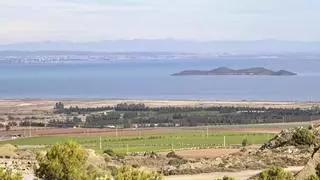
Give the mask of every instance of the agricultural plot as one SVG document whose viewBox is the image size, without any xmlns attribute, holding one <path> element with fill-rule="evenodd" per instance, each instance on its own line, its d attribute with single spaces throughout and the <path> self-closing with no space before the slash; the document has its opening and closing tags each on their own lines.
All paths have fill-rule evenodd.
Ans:
<svg viewBox="0 0 320 180">
<path fill-rule="evenodd" d="M 72 140 L 76 141 L 85 147 L 88 148 L 94 149 L 101 152 L 106 149 L 112 149 L 117 152 L 139 152 L 162 151 L 167 151 L 173 149 L 180 149 L 207 148 L 219 146 L 231 146 L 229 145 L 241 146 L 243 139 L 247 139 L 248 144 L 262 144 L 274 136 L 270 133 L 256 133 L 234 132 L 218 132 L 196 131 L 187 131 L 185 132 L 159 133 L 155 134 L 143 134 L 143 132 L 137 132 L 137 135 L 125 136 L 120 135 L 116 136 L 66 136 L 42 136 L 26 138 L 0 142 L 0 144 L 4 144 L 9 143 L 15 145 L 26 145 L 30 146 L 47 145 L 51 145 L 61 141 Z"/>
</svg>

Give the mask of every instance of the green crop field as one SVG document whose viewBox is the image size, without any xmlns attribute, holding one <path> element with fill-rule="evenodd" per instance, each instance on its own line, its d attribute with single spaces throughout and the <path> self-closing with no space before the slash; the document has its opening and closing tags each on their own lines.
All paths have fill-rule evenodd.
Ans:
<svg viewBox="0 0 320 180">
<path fill-rule="evenodd" d="M 261 133 L 247 133 L 225 132 L 211 132 L 207 134 L 205 131 L 190 131 L 186 132 L 181 132 L 161 134 L 150 134 L 131 136 L 67 136 L 44 136 L 25 138 L 0 142 L 0 144 L 4 144 L 9 143 L 15 145 L 27 145 L 31 146 L 44 145 L 51 145 L 61 141 L 72 140 L 76 141 L 85 147 L 100 151 L 107 149 L 112 149 L 118 152 L 139 152 L 162 151 L 166 151 L 171 149 L 198 148 L 204 148 L 224 145 L 224 141 L 226 146 L 231 145 L 241 145 L 243 139 L 247 138 L 249 144 L 262 144 L 274 136 L 273 134 Z M 101 139 L 101 150 L 100 147 L 100 137 Z"/>
</svg>

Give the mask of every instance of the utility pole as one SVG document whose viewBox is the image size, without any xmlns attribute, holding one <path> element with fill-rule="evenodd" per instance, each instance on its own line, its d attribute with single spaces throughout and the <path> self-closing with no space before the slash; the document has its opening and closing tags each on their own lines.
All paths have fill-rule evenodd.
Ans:
<svg viewBox="0 0 320 180">
<path fill-rule="evenodd" d="M 209 130 L 207 125 L 206 130 L 206 135 L 208 139 L 209 136 Z"/>
<path fill-rule="evenodd" d="M 101 151 L 102 147 L 101 136 L 100 137 L 100 142 L 99 140 L 100 149 Z"/>
<path fill-rule="evenodd" d="M 127 155 L 129 154 L 129 147 L 128 143 L 126 147 Z"/>
<path fill-rule="evenodd" d="M 171 144 L 171 151 L 173 151 L 173 137 L 172 135 Z"/>
<path fill-rule="evenodd" d="M 226 137 L 224 135 L 224 148 L 226 145 Z"/>
<path fill-rule="evenodd" d="M 29 137 L 31 137 L 31 120 L 29 120 Z"/>
<path fill-rule="evenodd" d="M 118 137 L 118 128 L 116 124 L 116 137 Z"/>
</svg>

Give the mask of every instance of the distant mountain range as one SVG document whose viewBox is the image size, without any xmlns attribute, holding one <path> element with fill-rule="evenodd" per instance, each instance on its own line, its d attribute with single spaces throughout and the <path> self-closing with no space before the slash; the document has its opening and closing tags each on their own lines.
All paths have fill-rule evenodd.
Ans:
<svg viewBox="0 0 320 180">
<path fill-rule="evenodd" d="M 134 40 L 122 40 L 90 42 L 83 42 L 79 43 L 63 41 L 54 42 L 50 41 L 25 43 L 5 44 L 0 45 L 0 51 L 70 51 L 103 52 L 163 52 L 186 53 L 201 53 L 224 54 L 238 55 L 239 54 L 266 54 L 299 53 L 320 53 L 320 42 L 309 42 L 287 41 L 266 40 L 256 41 L 213 41 L 203 42 L 185 41 L 168 39 L 158 40 L 149 40 L 138 39 Z"/>
<path fill-rule="evenodd" d="M 200 70 L 188 70 L 173 74 L 171 75 L 176 76 L 192 76 L 201 75 L 208 76 L 227 75 L 246 75 L 265 76 L 294 76 L 298 74 L 284 70 L 274 71 L 261 67 L 257 67 L 245 69 L 242 69 L 236 70 L 225 67 L 220 67 L 215 69 L 206 71 Z"/>
</svg>

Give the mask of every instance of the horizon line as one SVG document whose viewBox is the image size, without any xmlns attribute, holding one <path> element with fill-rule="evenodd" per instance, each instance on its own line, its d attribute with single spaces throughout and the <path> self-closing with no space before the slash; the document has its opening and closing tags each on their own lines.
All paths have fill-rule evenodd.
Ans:
<svg viewBox="0 0 320 180">
<path fill-rule="evenodd" d="M 41 43 L 72 43 L 76 44 L 87 43 L 92 43 L 105 42 L 110 41 L 108 42 L 125 41 L 174 41 L 179 42 L 198 43 L 202 43 L 223 42 L 231 42 L 229 43 L 235 42 L 233 43 L 242 42 L 278 42 L 307 43 L 320 43 L 320 41 L 300 40 L 292 40 L 272 39 L 266 39 L 246 40 L 236 40 L 238 39 L 230 40 L 197 40 L 169 38 L 132 38 L 130 39 L 113 39 L 93 40 L 83 41 L 63 40 L 49 40 L 29 41 L 14 42 L 8 43 L 1 43 L 0 41 L 0 46 L 12 45 L 16 44 Z"/>
</svg>

